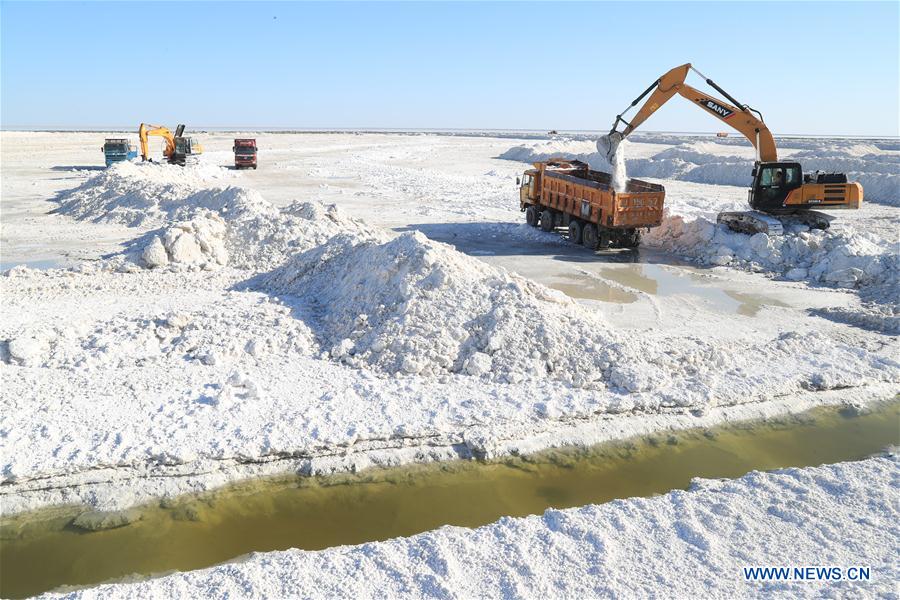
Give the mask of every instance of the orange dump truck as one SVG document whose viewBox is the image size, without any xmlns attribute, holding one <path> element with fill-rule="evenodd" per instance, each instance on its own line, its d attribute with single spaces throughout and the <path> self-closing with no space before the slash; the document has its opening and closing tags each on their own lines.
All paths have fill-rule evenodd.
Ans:
<svg viewBox="0 0 900 600">
<path fill-rule="evenodd" d="M 576 160 L 551 159 L 544 162 L 536 162 L 533 169 L 526 171 L 520 182 L 520 208 L 525 213 L 528 224 L 541 227 L 545 231 L 552 231 L 558 227 L 567 227 L 572 241 L 593 249 L 615 247 L 635 247 L 640 243 L 640 230 L 661 225 L 665 192 L 663 186 L 629 178 L 624 192 L 618 193 L 611 187 L 611 174 L 591 170 L 587 164 Z"/>
</svg>

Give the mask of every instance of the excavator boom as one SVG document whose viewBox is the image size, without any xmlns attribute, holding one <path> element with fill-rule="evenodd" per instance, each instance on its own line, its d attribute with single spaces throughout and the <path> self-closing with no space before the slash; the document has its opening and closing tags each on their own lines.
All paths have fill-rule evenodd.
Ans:
<svg viewBox="0 0 900 600">
<path fill-rule="evenodd" d="M 621 113 L 616 118 L 608 136 L 598 140 L 598 149 L 604 149 L 610 162 L 614 162 L 619 143 L 640 126 L 664 104 L 677 93 L 744 135 L 756 149 L 756 164 L 751 174 L 753 181 L 749 194 L 749 204 L 753 211 L 720 213 L 716 219 L 733 230 L 747 233 L 765 232 L 771 234 L 782 234 L 782 218 L 788 217 L 810 227 L 822 229 L 829 227 L 831 217 L 812 209 L 828 208 L 833 209 L 858 208 L 863 197 L 863 188 L 858 182 L 848 182 L 844 174 L 803 174 L 799 162 L 779 161 L 774 139 L 759 112 L 734 98 L 713 81 L 686 63 L 670 70 L 654 82 Z M 711 87 L 726 97 L 726 102 L 684 83 L 690 71 L 697 73 Z M 630 122 L 622 116 L 644 101 Z M 622 131 L 617 130 L 621 122 L 626 126 Z"/>
<path fill-rule="evenodd" d="M 777 152 L 773 136 L 759 114 L 747 105 L 741 104 L 711 80 L 694 69 L 691 64 L 687 63 L 670 70 L 648 87 L 622 114 L 618 115 L 610 132 L 610 136 L 618 135 L 619 140 L 623 139 L 635 130 L 674 95 L 679 94 L 708 112 L 744 135 L 757 150 L 757 161 L 766 162 L 777 162 Z M 732 103 L 724 101 L 684 83 L 691 69 L 702 76 L 707 83 L 727 97 Z M 647 94 L 651 94 L 630 122 L 621 117 L 637 105 Z M 626 125 L 622 132 L 616 131 L 620 122 Z M 615 147 L 610 148 L 610 154 L 614 154 Z"/>
<path fill-rule="evenodd" d="M 156 136 L 163 137 L 166 143 L 166 147 L 164 151 L 164 155 L 167 159 L 174 155 L 175 151 L 175 139 L 171 132 L 168 128 L 160 126 L 141 123 L 139 129 L 139 135 L 142 160 L 146 161 L 150 160 L 148 136 Z"/>
</svg>

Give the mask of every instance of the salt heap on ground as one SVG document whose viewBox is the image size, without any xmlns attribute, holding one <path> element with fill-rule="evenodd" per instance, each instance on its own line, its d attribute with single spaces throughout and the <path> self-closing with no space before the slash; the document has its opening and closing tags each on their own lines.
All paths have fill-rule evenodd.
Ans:
<svg viewBox="0 0 900 600">
<path fill-rule="evenodd" d="M 312 308 L 314 326 L 331 356 L 353 366 L 368 366 L 383 372 L 428 375 L 463 373 L 509 382 L 534 377 L 562 380 L 580 386 L 602 381 L 616 337 L 601 319 L 558 292 L 493 267 L 415 232 L 407 233 L 386 242 L 361 240 L 347 235 L 334 238 L 322 246 L 291 258 L 279 269 L 255 282 L 258 287 L 273 293 L 295 295 Z"/>
<path fill-rule="evenodd" d="M 274 268 L 290 254 L 311 248 L 340 233 L 368 235 L 367 228 L 335 207 L 312 202 L 296 202 L 280 211 L 255 190 L 234 186 L 221 187 L 221 182 L 231 180 L 234 175 L 219 167 L 202 166 L 178 167 L 157 163 L 147 164 L 119 163 L 89 179 L 79 186 L 57 196 L 60 206 L 57 212 L 93 222 L 111 222 L 137 227 L 162 226 L 131 243 L 123 258 L 144 267 L 213 266 L 230 265 L 260 271 Z"/>
</svg>

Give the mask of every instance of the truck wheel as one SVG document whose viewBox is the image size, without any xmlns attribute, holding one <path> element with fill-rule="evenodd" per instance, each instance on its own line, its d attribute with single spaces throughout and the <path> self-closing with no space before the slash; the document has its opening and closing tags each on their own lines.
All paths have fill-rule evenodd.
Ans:
<svg viewBox="0 0 900 600">
<path fill-rule="evenodd" d="M 537 227 L 539 224 L 539 214 L 537 210 L 534 206 L 529 206 L 526 208 L 525 215 L 527 224 L 533 227 Z"/>
<path fill-rule="evenodd" d="M 571 220 L 568 226 L 569 238 L 572 243 L 578 244 L 582 244 L 583 225 L 581 221 L 575 220 Z"/>
<path fill-rule="evenodd" d="M 584 224 L 582 235 L 582 244 L 587 248 L 591 250 L 596 250 L 599 242 L 598 232 L 596 226 L 591 223 Z"/>
<path fill-rule="evenodd" d="M 555 215 L 551 209 L 546 209 L 540 213 L 540 226 L 542 230 L 546 232 L 552 232 L 555 228 Z"/>
</svg>

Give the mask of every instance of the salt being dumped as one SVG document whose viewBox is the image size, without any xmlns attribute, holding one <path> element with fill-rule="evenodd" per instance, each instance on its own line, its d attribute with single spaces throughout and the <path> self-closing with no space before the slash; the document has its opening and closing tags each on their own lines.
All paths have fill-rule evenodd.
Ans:
<svg viewBox="0 0 900 600">
<path fill-rule="evenodd" d="M 620 135 L 614 134 L 599 137 L 596 144 L 598 152 L 608 160 L 610 165 L 612 178 L 611 183 L 613 188 L 618 194 L 626 191 L 628 177 L 627 174 L 625 161 L 624 142 Z"/>
</svg>

